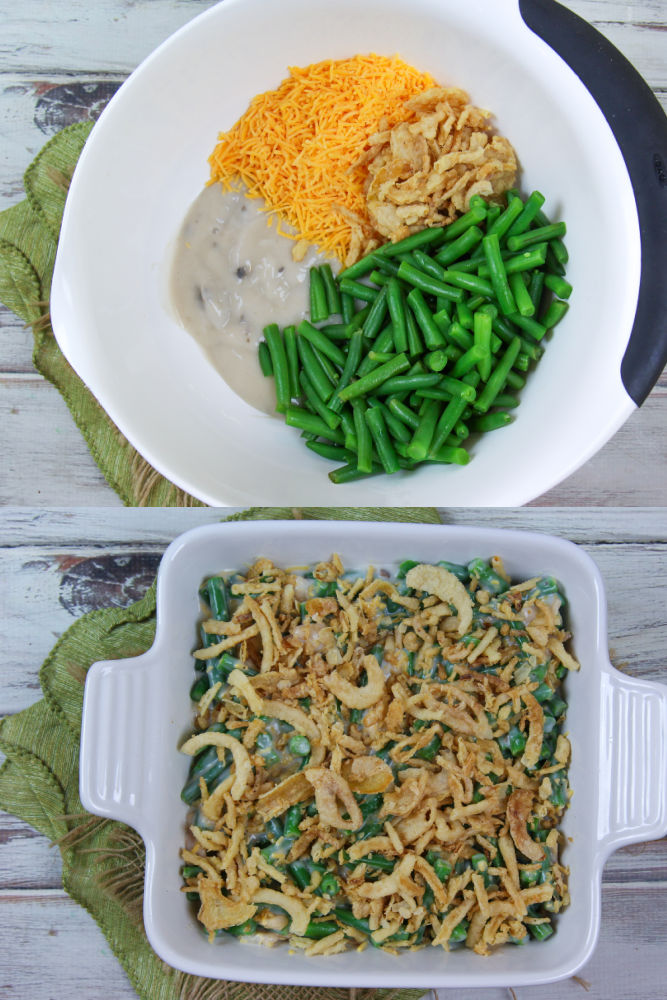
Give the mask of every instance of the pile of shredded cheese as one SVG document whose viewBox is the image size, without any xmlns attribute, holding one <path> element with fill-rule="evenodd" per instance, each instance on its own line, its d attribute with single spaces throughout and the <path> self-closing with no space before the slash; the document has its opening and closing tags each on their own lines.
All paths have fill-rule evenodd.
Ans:
<svg viewBox="0 0 667 1000">
<path fill-rule="evenodd" d="M 261 197 L 280 220 L 280 231 L 301 241 L 304 251 L 310 243 L 345 260 L 350 252 L 355 219 L 367 219 L 364 185 L 367 170 L 357 162 L 371 135 L 407 120 L 411 113 L 404 104 L 409 98 L 435 85 L 431 75 L 416 70 L 399 59 L 371 54 L 338 61 L 325 61 L 302 68 L 290 67 L 290 76 L 276 89 L 254 97 L 248 109 L 228 133 L 222 133 L 210 158 L 211 179 L 230 189 L 242 181 L 251 197 Z M 284 223 L 296 230 L 296 235 L 285 228 Z"/>
</svg>

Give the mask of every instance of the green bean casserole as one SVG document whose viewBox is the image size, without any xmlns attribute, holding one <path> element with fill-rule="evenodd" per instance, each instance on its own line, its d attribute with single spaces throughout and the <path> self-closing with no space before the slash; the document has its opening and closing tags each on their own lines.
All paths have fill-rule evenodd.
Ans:
<svg viewBox="0 0 667 1000">
<path fill-rule="evenodd" d="M 555 579 L 544 575 L 513 585 L 498 557 L 467 564 L 403 562 L 393 578 L 386 570 L 346 571 L 337 555 L 313 568 L 282 569 L 261 558 L 245 572 L 212 577 L 203 584 L 202 647 L 195 651 L 196 677 L 190 694 L 197 709 L 194 732 L 180 748 L 193 759 L 181 797 L 190 808 L 183 859 L 183 887 L 210 939 L 228 934 L 272 945 L 284 941 L 312 956 L 374 946 L 393 952 L 425 946 L 466 946 L 483 956 L 497 945 L 547 939 L 554 931 L 553 918 L 568 904 L 567 869 L 559 861 L 564 838 L 557 826 L 570 798 L 567 771 L 571 747 L 563 730 L 566 708 L 561 688 L 562 677 L 579 665 L 564 646 L 570 637 L 563 620 L 564 598 Z"/>
</svg>

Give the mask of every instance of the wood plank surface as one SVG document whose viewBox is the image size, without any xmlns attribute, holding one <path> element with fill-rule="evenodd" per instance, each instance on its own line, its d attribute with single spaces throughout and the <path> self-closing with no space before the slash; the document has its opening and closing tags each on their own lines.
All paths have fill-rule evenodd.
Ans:
<svg viewBox="0 0 667 1000">
<path fill-rule="evenodd" d="M 95 119 L 115 89 L 150 51 L 187 20 L 211 6 L 211 0 L 99 0 L 93 4 L 79 0 L 30 0 L 22 3 L 0 0 L 0 210 L 23 198 L 22 174 L 49 136 L 72 120 Z M 12 314 L 0 306 L 0 450 L 9 473 L 0 477 L 0 504 L 119 505 L 120 501 L 106 484 L 56 390 L 33 371 L 30 334 Z M 667 376 L 663 376 L 645 404 L 589 463 L 535 502 L 542 504 L 661 504 L 667 494 L 667 469 L 664 428 L 667 409 Z M 663 107 L 667 109 L 667 15 L 664 0 L 567 0 L 566 5 L 592 23 L 632 61 L 653 89 Z"/>
<path fill-rule="evenodd" d="M 60 634 L 85 610 L 111 603 L 127 603 L 141 594 L 154 574 L 160 554 L 176 535 L 196 525 L 214 523 L 233 511 L 195 510 L 38 509 L 10 508 L 0 511 L 0 665 L 0 715 L 17 711 L 39 698 L 37 673 L 42 659 Z M 64 895 L 60 887 L 59 853 L 17 818 L 0 813 L 0 1000 L 60 1000 L 69 997 L 132 999 L 135 994 L 92 919 Z M 667 513 L 664 509 L 526 508 L 519 510 L 440 510 L 442 520 L 455 524 L 482 524 L 552 533 L 576 541 L 593 557 L 603 576 L 609 600 L 609 631 L 613 663 L 632 674 L 666 682 L 667 630 L 664 596 L 667 579 Z M 568 1000 L 588 996 L 605 1000 L 657 1000 L 664 997 L 664 953 L 667 937 L 667 838 L 618 850 L 609 860 L 603 876 L 601 937 L 597 949 L 577 981 L 514 990 L 517 1000 Z M 474 991 L 474 1000 L 512 1000 L 508 989 Z M 438 991 L 439 1000 L 460 1000 L 460 992 Z"/>
</svg>

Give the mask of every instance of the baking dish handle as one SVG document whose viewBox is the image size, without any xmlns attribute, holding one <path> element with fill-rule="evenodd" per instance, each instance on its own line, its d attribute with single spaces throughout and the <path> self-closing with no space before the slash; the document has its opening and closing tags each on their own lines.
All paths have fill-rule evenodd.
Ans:
<svg viewBox="0 0 667 1000">
<path fill-rule="evenodd" d="M 667 237 L 667 118 L 653 92 L 628 60 L 603 36 L 583 19 L 553 0 L 519 0 L 519 11 L 526 25 L 555 51 L 579 77 L 598 105 L 612 131 L 625 161 L 635 195 L 641 239 L 641 272 L 639 294 L 633 327 L 621 366 L 621 379 L 628 394 L 638 406 L 645 400 L 667 362 L 667 282 L 664 278 Z"/>
<path fill-rule="evenodd" d="M 600 783 L 600 801 L 598 834 L 607 854 L 626 844 L 657 839 L 667 834 L 667 686 L 625 676 L 613 670 L 602 675 Z"/>
<path fill-rule="evenodd" d="M 96 662 L 88 671 L 84 694 L 79 770 L 79 788 L 81 801 L 85 809 L 95 814 L 124 822 L 138 830 L 144 837 L 151 812 L 150 805 L 151 774 L 146 751 L 150 743 L 151 712 L 146 713 L 146 706 L 151 704 L 147 657 L 143 655 L 129 659 Z"/>
</svg>

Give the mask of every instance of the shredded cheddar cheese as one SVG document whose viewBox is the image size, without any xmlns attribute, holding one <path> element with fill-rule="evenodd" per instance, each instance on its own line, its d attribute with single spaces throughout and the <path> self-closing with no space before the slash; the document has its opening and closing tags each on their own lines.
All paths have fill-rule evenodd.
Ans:
<svg viewBox="0 0 667 1000">
<path fill-rule="evenodd" d="M 302 68 L 290 67 L 290 75 L 274 90 L 258 95 L 229 132 L 221 133 L 211 159 L 211 182 L 220 181 L 227 190 L 243 182 L 250 197 L 264 199 L 269 210 L 276 213 L 280 232 L 314 245 L 345 260 L 350 251 L 355 219 L 368 219 L 364 190 L 366 171 L 359 160 L 370 135 L 405 121 L 411 116 L 404 102 L 435 84 L 431 75 L 413 69 L 399 58 L 371 54 L 338 61 L 325 61 Z"/>
</svg>

